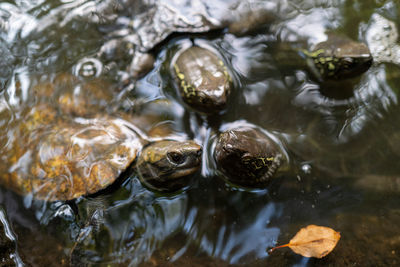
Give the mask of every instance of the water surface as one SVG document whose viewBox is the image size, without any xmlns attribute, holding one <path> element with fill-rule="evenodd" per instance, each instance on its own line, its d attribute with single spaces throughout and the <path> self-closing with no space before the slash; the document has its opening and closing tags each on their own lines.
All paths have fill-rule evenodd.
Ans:
<svg viewBox="0 0 400 267">
<path fill-rule="evenodd" d="M 232 11 L 233 1 L 146 1 L 147 5 L 139 1 L 7 1 L 0 4 L 0 149 L 8 151 L 23 132 L 18 130 L 30 110 L 43 100 L 34 97 L 37 86 L 46 82 L 54 83 L 59 75 L 67 73 L 77 76 L 83 83 L 96 79 L 101 80 L 101 87 L 111 99 L 93 104 L 96 112 L 114 114 L 115 110 L 133 112 L 143 103 L 167 99 L 171 104 L 146 108 L 141 112 L 172 124 L 174 132 L 180 136 L 193 138 L 204 146 L 203 168 L 193 179 L 193 183 L 183 191 L 170 195 L 156 193 L 144 188 L 134 174 L 94 197 L 82 197 L 70 203 L 37 201 L 29 195 L 22 197 L 3 187 L 0 192 L 0 203 L 4 208 L 18 241 L 18 254 L 27 266 L 96 264 L 122 266 L 205 266 L 243 265 L 248 266 L 395 266 L 399 264 L 400 242 L 398 237 L 400 221 L 399 196 L 400 121 L 398 99 L 400 76 L 398 44 L 395 28 L 400 26 L 400 5 L 395 1 L 261 1 L 280 17 L 271 24 L 265 24 L 248 34 L 237 36 L 222 29 L 202 34 L 181 33 L 172 35 L 151 50 L 156 59 L 154 70 L 136 81 L 130 79 L 131 58 L 137 50 L 136 32 L 141 34 L 143 47 L 153 45 L 145 42 L 152 32 L 145 32 L 141 17 L 150 10 L 158 12 L 167 6 L 195 21 L 197 9 L 215 19 L 236 15 L 245 4 Z M 212 156 L 212 141 L 218 129 L 226 127 L 230 123 L 250 123 L 267 131 L 280 141 L 290 157 L 291 169 L 278 175 L 268 189 L 246 190 L 226 184 L 216 171 Z M 213 49 L 222 55 L 234 77 L 235 93 L 226 113 L 210 118 L 199 116 L 180 103 L 171 83 L 169 61 L 179 48 L 193 42 Z M 307 71 L 289 64 L 290 59 L 278 61 L 274 59 L 276 42 L 293 42 L 308 47 L 326 39 L 329 32 L 338 33 L 368 44 L 376 61 L 366 73 L 355 79 L 338 82 L 322 83 L 315 81 Z M 267 248 L 288 242 L 300 228 L 310 224 L 324 225 L 341 232 L 342 238 L 333 252 L 321 260 L 303 258 L 286 249 L 278 250 L 268 256 Z M 124 35 L 130 36 L 114 51 L 101 54 Z M 45 97 L 50 104 L 57 106 L 59 92 Z M 1 156 L 4 162 L 11 155 L 2 151 Z M 0 163 L 0 168 L 4 173 L 10 167 Z"/>
</svg>

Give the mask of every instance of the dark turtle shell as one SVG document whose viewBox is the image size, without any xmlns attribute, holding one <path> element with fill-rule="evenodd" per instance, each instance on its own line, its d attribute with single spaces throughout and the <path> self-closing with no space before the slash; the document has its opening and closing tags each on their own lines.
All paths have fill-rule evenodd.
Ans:
<svg viewBox="0 0 400 267">
<path fill-rule="evenodd" d="M 278 169 L 282 164 L 284 160 L 284 154 L 276 142 L 259 129 L 248 126 L 243 126 L 231 129 L 220 133 L 214 151 L 214 157 L 216 161 L 217 167 L 226 177 L 229 182 L 235 185 L 247 187 L 265 187 L 270 181 Z"/>
<path fill-rule="evenodd" d="M 351 40 L 347 37 L 335 34 L 329 34 L 327 40 L 316 45 L 311 52 L 303 51 L 309 58 L 308 64 L 315 75 L 321 80 L 339 80 L 356 77 L 368 70 L 372 64 L 373 59 L 368 47 L 363 43 Z"/>
<path fill-rule="evenodd" d="M 179 90 L 179 93 L 183 101 L 191 108 L 199 112 L 207 114 L 217 113 L 224 110 L 227 106 L 228 100 L 232 90 L 232 79 L 225 64 L 220 56 L 208 49 L 196 46 L 192 46 L 176 54 L 173 60 L 171 70 L 175 77 L 176 84 Z"/>
</svg>

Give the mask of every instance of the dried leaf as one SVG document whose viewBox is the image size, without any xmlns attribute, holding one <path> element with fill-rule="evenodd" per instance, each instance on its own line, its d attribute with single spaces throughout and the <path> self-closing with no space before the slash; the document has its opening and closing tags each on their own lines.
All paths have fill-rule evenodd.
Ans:
<svg viewBox="0 0 400 267">
<path fill-rule="evenodd" d="M 301 255 L 305 257 L 312 257 L 321 258 L 327 255 L 333 250 L 340 238 L 340 233 L 335 231 L 328 227 L 313 225 L 308 225 L 307 227 L 303 228 L 292 238 L 288 244 L 283 245 L 270 249 L 269 252 L 271 252 L 277 248 L 288 247 L 292 249 L 296 253 Z"/>
</svg>

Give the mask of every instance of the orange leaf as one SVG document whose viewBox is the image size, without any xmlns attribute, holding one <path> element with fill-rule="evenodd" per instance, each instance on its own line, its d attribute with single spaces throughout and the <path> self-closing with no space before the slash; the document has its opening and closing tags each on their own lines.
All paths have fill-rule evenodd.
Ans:
<svg viewBox="0 0 400 267">
<path fill-rule="evenodd" d="M 340 238 L 340 233 L 335 231 L 328 227 L 312 225 L 308 225 L 307 227 L 303 228 L 292 238 L 288 244 L 283 245 L 275 247 L 268 251 L 271 252 L 278 248 L 286 247 L 290 247 L 294 252 L 301 255 L 305 257 L 312 257 L 321 258 L 327 255 L 333 250 Z"/>
</svg>

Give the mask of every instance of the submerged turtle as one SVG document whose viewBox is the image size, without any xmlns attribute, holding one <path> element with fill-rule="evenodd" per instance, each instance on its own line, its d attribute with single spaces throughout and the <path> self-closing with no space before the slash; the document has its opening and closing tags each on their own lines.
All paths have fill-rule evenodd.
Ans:
<svg viewBox="0 0 400 267">
<path fill-rule="evenodd" d="M 244 124 L 246 125 L 236 125 L 222 132 L 218 135 L 213 153 L 217 169 L 221 171 L 228 181 L 232 184 L 247 187 L 255 187 L 262 188 L 269 184 L 272 178 L 276 175 L 277 171 L 283 167 L 287 162 L 288 158 L 280 142 L 260 129 L 252 125 Z"/>
<path fill-rule="evenodd" d="M 197 46 L 193 46 L 178 52 L 175 55 L 171 65 L 171 71 L 174 75 L 182 100 L 193 109 L 205 114 L 217 113 L 225 109 L 232 90 L 232 79 L 225 64 L 220 56 L 208 49 Z"/>
<path fill-rule="evenodd" d="M 368 70 L 372 63 L 373 59 L 368 47 L 363 43 L 354 41 L 346 37 L 333 34 L 329 34 L 327 41 L 319 43 L 315 46 L 312 52 L 302 51 L 308 58 L 308 65 L 315 76 L 322 80 L 333 79 L 338 80 L 356 77 Z"/>
<path fill-rule="evenodd" d="M 339 80 L 356 77 L 368 70 L 372 64 L 373 58 L 369 49 L 364 43 L 354 41 L 345 36 L 334 34 L 328 34 L 328 39 L 315 45 L 310 51 L 303 48 L 299 47 L 300 43 L 280 42 L 270 44 L 273 56 L 278 65 L 282 65 L 287 68 L 292 68 L 308 70 L 318 81 L 333 80 Z"/>
<path fill-rule="evenodd" d="M 111 184 L 126 170 L 131 166 L 137 170 L 141 180 L 146 186 L 162 191 L 170 191 L 178 189 L 187 184 L 187 177 L 200 168 L 201 147 L 193 141 L 180 141 L 157 138 L 153 139 L 147 136 L 130 121 L 134 121 L 134 117 L 125 116 L 125 120 L 117 116 L 109 115 L 97 109 L 98 105 L 82 105 L 82 98 L 76 98 L 67 94 L 71 88 L 81 87 L 98 92 L 108 89 L 100 86 L 90 87 L 67 77 L 62 78 L 64 82 L 56 83 L 55 87 L 48 83 L 36 86 L 33 91 L 38 92 L 43 92 L 55 91 L 59 101 L 52 105 L 51 101 L 40 101 L 43 96 L 37 97 L 32 107 L 28 106 L 21 111 L 21 118 L 13 122 L 12 129 L 7 129 L 13 133 L 6 147 L 1 153 L 2 158 L 0 184 L 22 195 L 31 194 L 36 198 L 50 201 L 61 200 L 68 200 L 95 193 L 105 188 Z M 80 103 L 81 107 L 76 117 L 72 115 L 70 108 L 76 105 L 71 103 Z"/>
</svg>

